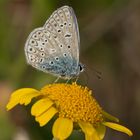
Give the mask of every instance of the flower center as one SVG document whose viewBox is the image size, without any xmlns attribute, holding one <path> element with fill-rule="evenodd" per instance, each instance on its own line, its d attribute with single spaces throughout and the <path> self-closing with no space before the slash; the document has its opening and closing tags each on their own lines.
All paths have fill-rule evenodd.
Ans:
<svg viewBox="0 0 140 140">
<path fill-rule="evenodd" d="M 73 84 L 54 84 L 45 86 L 41 91 L 42 92 L 44 96 L 46 96 L 52 100 L 53 100 L 59 113 L 59 117 L 68 118 L 72 120 L 75 122 L 82 121 L 92 123 L 93 125 L 97 125 L 96 124 L 103 121 L 102 110 L 101 108 L 95 99 L 91 94 L 93 92 L 86 87 L 84 87 L 80 86 L 75 83 L 71 83 Z"/>
</svg>

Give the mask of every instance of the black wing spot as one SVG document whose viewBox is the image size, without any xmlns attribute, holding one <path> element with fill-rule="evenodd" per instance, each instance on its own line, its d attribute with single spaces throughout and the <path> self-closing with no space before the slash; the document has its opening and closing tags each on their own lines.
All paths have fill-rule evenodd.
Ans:
<svg viewBox="0 0 140 140">
<path fill-rule="evenodd" d="M 30 42 L 33 44 L 36 42 L 33 40 Z"/>
<path fill-rule="evenodd" d="M 52 65 L 55 63 L 52 61 L 49 62 L 51 66 Z"/>
<path fill-rule="evenodd" d="M 31 48 L 28 50 L 32 52 L 34 50 Z"/>
<path fill-rule="evenodd" d="M 41 53 L 41 56 L 45 56 L 45 54 L 43 53 Z"/>
<path fill-rule="evenodd" d="M 33 58 L 33 55 L 30 55 L 31 58 Z"/>
<path fill-rule="evenodd" d="M 37 52 L 34 48 L 30 47 L 29 46 L 28 51 L 32 53 L 36 53 Z"/>
<path fill-rule="evenodd" d="M 42 63 L 44 59 L 42 58 L 40 58 L 39 62 Z"/>
<path fill-rule="evenodd" d="M 46 69 L 46 66 L 44 65 L 41 67 L 44 69 Z"/>
<path fill-rule="evenodd" d="M 62 55 L 65 57 L 68 55 L 65 53 Z"/>
<path fill-rule="evenodd" d="M 51 49 L 51 52 L 55 52 L 56 50 L 55 49 Z"/>
<path fill-rule="evenodd" d="M 42 33 L 39 31 L 38 34 L 39 35 Z"/>
<path fill-rule="evenodd" d="M 59 61 L 59 58 L 57 57 L 54 59 L 57 61 Z"/>
<path fill-rule="evenodd" d="M 70 45 L 66 47 L 70 48 L 69 49 L 71 48 Z"/>
<path fill-rule="evenodd" d="M 60 27 L 63 27 L 63 24 L 61 24 Z"/>
<path fill-rule="evenodd" d="M 65 25 L 67 25 L 66 21 L 64 24 Z"/>
<path fill-rule="evenodd" d="M 62 48 L 63 46 L 61 43 L 60 47 Z"/>
<path fill-rule="evenodd" d="M 57 37 L 55 34 L 54 38 L 56 39 Z"/>
<path fill-rule="evenodd" d="M 70 34 L 66 34 L 65 37 L 67 38 L 68 36 L 68 38 L 72 36 Z"/>
<path fill-rule="evenodd" d="M 35 37 L 33 38 L 37 39 L 37 35 L 36 34 L 32 36 Z"/>
<path fill-rule="evenodd" d="M 58 30 L 59 34 L 61 31 L 62 30 Z"/>
<path fill-rule="evenodd" d="M 40 50 L 43 51 L 44 50 L 41 46 Z"/>
<path fill-rule="evenodd" d="M 54 26 L 57 27 L 57 24 L 55 22 Z"/>
<path fill-rule="evenodd" d="M 44 31 L 45 35 L 47 32 L 48 31 Z"/>
</svg>

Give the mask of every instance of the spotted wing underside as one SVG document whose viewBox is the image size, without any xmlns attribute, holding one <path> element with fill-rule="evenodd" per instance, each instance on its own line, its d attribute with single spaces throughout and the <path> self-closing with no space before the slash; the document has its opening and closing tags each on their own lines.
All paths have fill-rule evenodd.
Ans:
<svg viewBox="0 0 140 140">
<path fill-rule="evenodd" d="M 76 18 L 72 8 L 71 8 L 67 6 L 63 6 L 55 11 L 53 13 L 50 17 L 46 22 L 44 26 L 36 29 L 31 32 L 26 42 L 25 47 L 25 52 L 27 60 L 28 63 L 34 67 L 42 71 L 51 73 L 55 75 L 60 76 L 63 74 L 66 76 L 70 77 L 71 74 L 75 72 L 76 73 L 79 62 L 79 45 L 80 41 L 79 36 L 78 26 Z"/>
</svg>

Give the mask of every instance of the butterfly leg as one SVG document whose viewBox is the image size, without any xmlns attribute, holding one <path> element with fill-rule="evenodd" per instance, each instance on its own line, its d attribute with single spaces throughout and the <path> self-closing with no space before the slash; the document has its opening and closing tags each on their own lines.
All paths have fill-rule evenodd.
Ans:
<svg viewBox="0 0 140 140">
<path fill-rule="evenodd" d="M 77 82 L 79 78 L 79 76 L 77 76 L 75 81 L 77 84 Z"/>
<path fill-rule="evenodd" d="M 54 82 L 54 83 L 58 83 L 56 82 L 61 78 L 58 76 Z"/>
<path fill-rule="evenodd" d="M 70 77 L 66 82 L 66 85 L 71 79 Z"/>
</svg>

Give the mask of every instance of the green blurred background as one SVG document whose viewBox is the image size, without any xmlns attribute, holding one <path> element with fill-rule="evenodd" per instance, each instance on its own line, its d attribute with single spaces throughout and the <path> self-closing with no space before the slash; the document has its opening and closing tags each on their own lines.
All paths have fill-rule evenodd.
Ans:
<svg viewBox="0 0 140 140">
<path fill-rule="evenodd" d="M 80 50 L 80 59 L 86 66 L 85 72 L 80 77 L 78 82 L 91 88 L 94 92 L 94 94 L 101 106 L 108 112 L 120 118 L 120 122 L 132 130 L 134 134 L 134 136 L 130 138 L 126 135 L 112 130 L 107 129 L 107 133 L 104 140 L 127 140 L 129 139 L 136 140 L 140 139 L 140 0 L 64 0 L 0 0 L 0 140 L 52 140 L 51 127 L 53 120 L 47 125 L 41 128 L 39 126 L 34 120 L 34 118 L 30 114 L 30 104 L 28 107 L 18 106 L 9 112 L 6 111 L 5 106 L 9 98 L 12 91 L 18 88 L 27 87 L 31 87 L 39 89 L 46 84 L 53 83 L 56 78 L 50 75 L 37 70 L 27 65 L 24 53 L 24 46 L 27 36 L 33 29 L 43 25 L 52 12 L 63 5 L 67 5 L 72 6 L 77 16 L 80 32 L 81 43 Z M 75 130 L 69 140 L 84 140 L 84 136 Z M 97 78 L 94 68 L 102 73 L 101 80 Z"/>
</svg>

